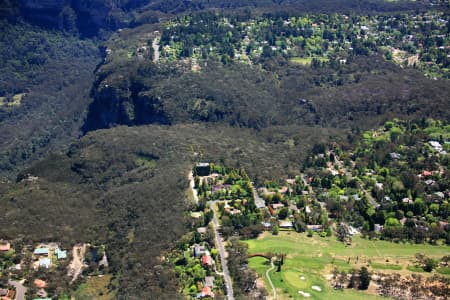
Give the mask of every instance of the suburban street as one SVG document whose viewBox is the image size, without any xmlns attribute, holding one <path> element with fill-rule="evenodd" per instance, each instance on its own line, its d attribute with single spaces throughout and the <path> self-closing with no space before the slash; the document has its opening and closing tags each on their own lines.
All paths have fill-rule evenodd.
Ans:
<svg viewBox="0 0 450 300">
<path fill-rule="evenodd" d="M 217 201 L 211 201 L 210 208 L 213 212 L 213 224 L 215 236 L 217 247 L 219 251 L 223 274 L 225 285 L 226 287 L 227 299 L 232 300 L 234 299 L 233 287 L 227 264 L 226 254 L 222 240 L 219 230 L 218 230 L 220 226 L 218 220 L 214 207 Z"/>
<path fill-rule="evenodd" d="M 25 300 L 26 289 L 23 285 L 23 280 L 21 281 L 9 280 L 9 284 L 15 287 L 16 291 L 16 293 L 15 300 Z"/>
<path fill-rule="evenodd" d="M 347 169 L 337 155 L 335 155 L 335 159 L 336 163 L 339 167 L 350 180 L 353 179 L 352 173 L 347 170 Z M 368 191 L 361 185 L 360 186 L 361 191 L 365 194 L 365 195 L 368 201 L 373 207 L 377 208 L 379 205 Z"/>
</svg>

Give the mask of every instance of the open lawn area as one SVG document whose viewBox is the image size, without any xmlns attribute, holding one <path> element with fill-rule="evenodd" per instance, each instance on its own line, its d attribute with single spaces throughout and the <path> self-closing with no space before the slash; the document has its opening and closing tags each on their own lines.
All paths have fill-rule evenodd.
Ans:
<svg viewBox="0 0 450 300">
<path fill-rule="evenodd" d="M 372 284 L 367 293 L 353 290 L 337 291 L 330 286 L 327 279 L 335 266 L 340 270 L 348 271 L 353 268 L 358 269 L 362 266 L 367 266 L 371 270 L 387 273 L 397 272 L 403 275 L 412 273 L 407 268 L 408 264 L 413 267 L 414 255 L 419 252 L 434 258 L 441 258 L 449 253 L 450 248 L 446 246 L 440 246 L 408 244 L 399 244 L 383 241 L 374 241 L 363 239 L 358 236 L 354 237 L 352 245 L 348 246 L 337 241 L 335 237 L 327 238 L 322 238 L 317 235 L 309 238 L 305 234 L 301 234 L 290 231 L 281 231 L 277 237 L 266 231 L 257 239 L 245 241 L 249 244 L 249 253 L 283 253 L 287 255 L 281 272 L 272 271 L 270 275 L 278 294 L 278 299 L 305 299 L 298 292 L 303 291 L 312 295 L 307 299 L 363 299 L 387 299 L 373 295 L 375 290 Z M 265 277 L 265 273 L 269 267 L 268 263 L 263 257 L 250 258 L 249 263 L 264 280 L 268 293 L 273 294 Z M 321 287 L 321 292 L 312 289 L 313 285 Z M 419 273 L 426 276 L 431 273 Z"/>
<path fill-rule="evenodd" d="M 325 62 L 329 61 L 329 59 L 325 57 L 294 57 L 289 60 L 293 63 L 304 65 L 309 65 L 313 62 L 312 61 L 314 58 L 320 61 L 321 62 Z"/>
<path fill-rule="evenodd" d="M 115 293 L 108 291 L 108 284 L 110 284 L 112 280 L 112 276 L 109 274 L 102 276 L 96 276 L 88 278 L 86 282 L 79 287 L 74 297 L 76 299 L 89 299 L 106 300 L 110 300 L 115 298 Z"/>
</svg>

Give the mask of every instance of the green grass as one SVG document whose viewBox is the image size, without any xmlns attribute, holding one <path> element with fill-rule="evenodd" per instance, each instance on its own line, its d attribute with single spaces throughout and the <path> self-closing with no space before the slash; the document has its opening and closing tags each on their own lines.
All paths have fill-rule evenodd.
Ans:
<svg viewBox="0 0 450 300">
<path fill-rule="evenodd" d="M 274 236 L 266 232 L 262 238 L 246 241 L 249 246 L 249 253 L 262 253 L 271 252 L 286 253 L 287 257 L 281 272 L 272 271 L 271 276 L 272 280 L 278 292 L 278 299 L 303 299 L 297 292 L 301 290 L 311 294 L 311 299 L 359 299 L 363 297 L 369 299 L 383 299 L 370 293 L 353 290 L 337 291 L 330 287 L 326 277 L 335 267 L 341 270 L 348 271 L 354 268 L 358 269 L 362 266 L 366 266 L 370 269 L 400 270 L 400 272 L 407 272 L 401 267 L 412 262 L 416 253 L 426 253 L 428 257 L 440 258 L 448 253 L 449 248 L 445 246 L 419 245 L 413 244 L 400 244 L 383 241 L 374 241 L 363 239 L 357 236 L 353 238 L 353 244 L 349 247 L 338 241 L 334 237 L 328 238 L 322 238 L 315 234 L 311 239 L 304 234 L 300 234 L 293 232 L 280 232 L 279 236 Z M 269 287 L 265 274 L 269 266 L 264 258 L 255 257 L 249 260 L 249 264 L 264 280 L 266 287 Z M 322 292 L 318 292 L 311 289 L 312 285 L 316 285 L 322 287 Z M 301 276 L 305 276 L 305 280 L 300 280 Z M 270 287 L 267 293 L 271 294 Z"/>
<path fill-rule="evenodd" d="M 387 264 L 373 263 L 369 265 L 374 269 L 379 269 L 396 270 L 401 270 L 404 268 L 400 265 Z"/>
<path fill-rule="evenodd" d="M 101 277 L 97 276 L 88 278 L 86 282 L 79 286 L 74 296 L 75 299 L 89 299 L 106 300 L 110 300 L 115 298 L 115 292 L 110 292 L 107 288 L 112 279 L 112 275 L 105 275 Z"/>
<path fill-rule="evenodd" d="M 425 272 L 422 267 L 418 266 L 407 266 L 407 270 L 411 271 L 412 272 L 417 272 L 421 273 Z"/>
<path fill-rule="evenodd" d="M 314 58 L 317 59 L 322 62 L 326 62 L 330 60 L 329 59 L 325 57 L 294 57 L 289 60 L 293 63 L 304 65 L 310 65 L 312 61 Z"/>
<path fill-rule="evenodd" d="M 440 267 L 442 268 L 438 268 L 437 267 L 436 272 L 442 275 L 450 275 L 450 268 L 448 267 Z"/>
<path fill-rule="evenodd" d="M 425 133 L 432 139 L 438 140 L 442 135 L 442 137 L 445 141 L 446 140 L 450 139 L 450 125 L 445 125 L 447 126 L 441 126 L 439 127 L 435 126 L 424 129 Z"/>
<path fill-rule="evenodd" d="M 155 158 L 145 155 L 138 155 L 138 156 L 135 161 L 135 164 L 139 167 L 150 168 L 154 168 L 156 165 L 157 160 Z"/>
</svg>

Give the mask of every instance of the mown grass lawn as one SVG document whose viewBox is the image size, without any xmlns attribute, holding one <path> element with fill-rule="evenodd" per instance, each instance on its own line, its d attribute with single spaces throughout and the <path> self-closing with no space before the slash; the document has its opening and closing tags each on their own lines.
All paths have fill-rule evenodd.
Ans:
<svg viewBox="0 0 450 300">
<path fill-rule="evenodd" d="M 329 59 L 325 57 L 294 57 L 289 60 L 293 63 L 294 63 L 302 65 L 309 65 L 313 62 L 312 61 L 314 58 L 319 60 L 321 62 L 325 62 L 329 61 Z"/>
<path fill-rule="evenodd" d="M 446 246 L 438 246 L 409 244 L 399 244 L 383 241 L 371 241 L 354 236 L 352 245 L 348 246 L 337 241 L 335 237 L 327 238 L 322 238 L 316 235 L 309 239 L 305 234 L 281 231 L 279 235 L 275 236 L 268 232 L 264 233 L 260 238 L 246 241 L 249 246 L 249 253 L 285 253 L 287 256 L 281 272 L 272 271 L 270 276 L 278 292 L 278 299 L 305 299 L 297 291 L 303 291 L 311 294 L 310 299 L 363 299 L 386 299 L 369 293 L 354 290 L 336 291 L 328 283 L 327 276 L 334 267 L 343 270 L 348 271 L 354 268 L 358 269 L 362 266 L 367 266 L 370 270 L 375 269 L 382 272 L 411 272 L 406 268 L 414 259 L 414 255 L 419 252 L 434 258 L 440 258 L 448 253 L 450 248 Z M 264 274 L 269 267 L 266 259 L 259 257 L 249 259 L 249 264 L 263 278 L 269 294 L 273 294 Z M 311 288 L 314 284 L 322 289 L 321 293 Z"/>
</svg>

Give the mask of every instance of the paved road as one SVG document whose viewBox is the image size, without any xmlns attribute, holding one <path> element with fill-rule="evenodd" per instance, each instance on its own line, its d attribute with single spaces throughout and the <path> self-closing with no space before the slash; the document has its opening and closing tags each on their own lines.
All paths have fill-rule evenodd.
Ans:
<svg viewBox="0 0 450 300">
<path fill-rule="evenodd" d="M 264 208 L 265 206 L 265 200 L 260 197 L 252 182 L 252 187 L 253 191 L 254 201 L 257 208 Z"/>
<path fill-rule="evenodd" d="M 160 38 L 158 37 L 157 37 L 153 40 L 152 45 L 154 52 L 154 56 L 153 60 L 155 63 L 159 61 L 160 55 L 159 46 L 159 42 Z"/>
<path fill-rule="evenodd" d="M 271 287 L 273 291 L 273 299 L 276 300 L 277 296 L 276 290 L 274 286 L 272 281 L 271 280 L 269 273 L 275 268 L 275 266 L 272 259 L 270 260 L 271 266 L 266 272 L 266 277 L 268 280 Z"/>
<path fill-rule="evenodd" d="M 25 295 L 27 290 L 28 289 L 23 286 L 23 280 L 21 281 L 9 280 L 9 284 L 15 287 L 16 289 L 16 293 L 15 300 L 25 300 Z"/>
<path fill-rule="evenodd" d="M 226 254 L 220 233 L 218 229 L 220 225 L 214 208 L 216 201 L 212 201 L 210 205 L 210 208 L 213 212 L 213 222 L 217 247 L 219 251 L 220 256 L 220 260 L 222 267 L 223 275 L 225 283 L 227 294 L 227 296 L 228 300 L 232 300 L 234 299 L 234 295 L 232 283 L 227 264 Z"/>
</svg>

